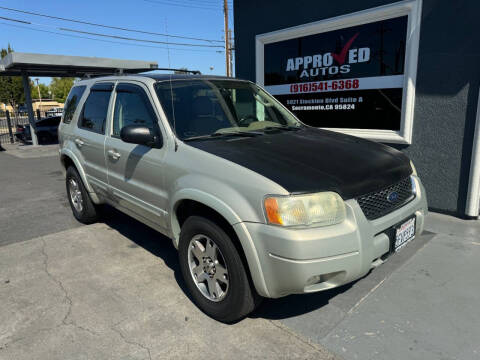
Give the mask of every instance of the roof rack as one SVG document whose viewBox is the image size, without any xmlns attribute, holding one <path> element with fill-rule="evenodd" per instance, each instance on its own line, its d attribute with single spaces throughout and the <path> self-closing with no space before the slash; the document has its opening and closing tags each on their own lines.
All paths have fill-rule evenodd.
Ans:
<svg viewBox="0 0 480 360">
<path fill-rule="evenodd" d="M 152 70 L 155 71 L 159 70 L 164 71 L 171 71 L 185 73 L 190 73 L 194 75 L 199 75 L 202 73 L 198 70 L 181 69 L 173 68 L 156 68 Z"/>
<path fill-rule="evenodd" d="M 136 69 L 135 73 L 140 74 L 145 72 L 160 71 L 173 71 L 179 73 L 189 73 L 195 75 L 201 75 L 201 71 L 197 70 L 180 69 L 174 68 L 146 68 L 144 69 Z M 85 72 L 81 78 L 82 79 L 90 79 L 99 77 L 115 75 L 115 76 L 133 74 L 124 70 L 126 69 L 117 68 L 114 71 L 102 73 L 93 73 Z"/>
</svg>

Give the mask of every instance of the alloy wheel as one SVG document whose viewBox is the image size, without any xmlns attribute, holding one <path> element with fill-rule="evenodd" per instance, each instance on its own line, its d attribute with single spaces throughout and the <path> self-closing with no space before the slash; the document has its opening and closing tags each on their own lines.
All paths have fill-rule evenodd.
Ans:
<svg viewBox="0 0 480 360">
<path fill-rule="evenodd" d="M 199 234 L 193 236 L 189 244 L 188 257 L 188 263 L 191 275 L 197 287 L 203 295 L 208 299 L 215 302 L 223 300 L 227 294 L 229 286 L 229 281 L 228 270 L 222 253 L 214 241 L 206 235 Z"/>
<path fill-rule="evenodd" d="M 71 201 L 74 207 L 78 212 L 82 212 L 83 208 L 83 199 L 81 191 L 79 185 L 75 179 L 71 178 L 69 181 L 69 190 Z"/>
</svg>

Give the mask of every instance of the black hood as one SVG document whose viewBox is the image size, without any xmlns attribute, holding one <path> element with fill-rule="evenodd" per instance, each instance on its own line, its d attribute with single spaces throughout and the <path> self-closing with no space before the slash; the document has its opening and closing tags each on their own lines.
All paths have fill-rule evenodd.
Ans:
<svg viewBox="0 0 480 360">
<path fill-rule="evenodd" d="M 309 127 L 298 130 L 277 132 L 253 137 L 225 138 L 189 141 L 189 145 L 241 165 L 279 184 L 291 193 L 304 193 L 326 191 L 333 191 L 338 193 L 346 200 L 386 187 L 407 177 L 412 173 L 409 159 L 401 152 L 382 144 L 343 134 Z"/>
</svg>

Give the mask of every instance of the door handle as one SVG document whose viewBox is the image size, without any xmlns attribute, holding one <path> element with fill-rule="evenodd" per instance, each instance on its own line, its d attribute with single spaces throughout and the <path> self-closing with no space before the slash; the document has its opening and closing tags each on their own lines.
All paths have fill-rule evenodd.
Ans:
<svg viewBox="0 0 480 360">
<path fill-rule="evenodd" d="M 85 143 L 84 141 L 79 138 L 77 138 L 76 137 L 75 142 L 78 147 L 82 147 Z"/>
<path fill-rule="evenodd" d="M 114 150 L 110 150 L 107 152 L 109 157 L 110 157 L 114 160 L 118 160 L 121 156 L 122 155 Z"/>
</svg>

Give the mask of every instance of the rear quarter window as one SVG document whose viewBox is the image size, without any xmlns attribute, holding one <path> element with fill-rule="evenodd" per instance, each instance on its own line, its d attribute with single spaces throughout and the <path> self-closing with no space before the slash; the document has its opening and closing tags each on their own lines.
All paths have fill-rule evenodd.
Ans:
<svg viewBox="0 0 480 360">
<path fill-rule="evenodd" d="M 80 99 L 82 96 L 86 88 L 86 86 L 74 86 L 71 90 L 69 94 L 65 103 L 63 122 L 67 124 L 69 124 L 72 120 L 76 109 Z"/>
</svg>

